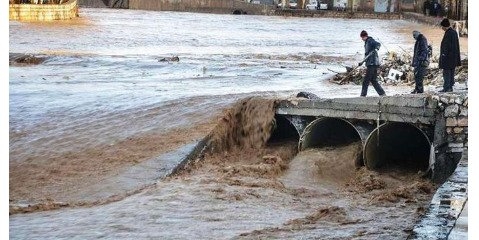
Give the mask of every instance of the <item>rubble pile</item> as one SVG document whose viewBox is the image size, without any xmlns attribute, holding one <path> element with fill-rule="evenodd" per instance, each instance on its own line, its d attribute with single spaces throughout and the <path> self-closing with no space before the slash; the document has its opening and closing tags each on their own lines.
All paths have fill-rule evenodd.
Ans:
<svg viewBox="0 0 479 240">
<path fill-rule="evenodd" d="M 37 65 L 42 63 L 47 60 L 47 56 L 36 56 L 31 54 L 13 53 L 9 53 L 9 65 L 21 66 L 26 65 Z"/>
<path fill-rule="evenodd" d="M 412 61 L 412 56 L 406 53 L 400 54 L 393 52 L 388 52 L 387 56 L 382 59 L 382 63 L 379 68 L 378 81 L 385 85 L 414 85 L 414 69 L 411 65 Z M 352 83 L 360 85 L 366 73 L 366 68 L 364 67 L 346 67 L 346 72 L 337 74 L 329 81 L 341 85 L 344 84 Z M 439 59 L 437 55 L 430 58 L 430 63 L 424 78 L 424 85 L 442 85 L 443 81 L 442 74 L 442 70 L 438 68 Z M 466 58 L 461 61 L 463 65 L 456 68 L 455 77 L 455 82 L 467 82 L 468 76 L 468 59 Z"/>
</svg>

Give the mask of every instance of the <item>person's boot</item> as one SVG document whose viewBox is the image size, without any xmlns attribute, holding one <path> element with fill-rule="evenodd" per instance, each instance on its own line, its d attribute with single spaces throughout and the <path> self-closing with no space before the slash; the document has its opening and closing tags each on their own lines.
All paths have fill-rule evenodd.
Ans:
<svg viewBox="0 0 479 240">
<path fill-rule="evenodd" d="M 417 92 L 417 90 L 415 89 L 410 93 L 412 94 L 416 94 Z"/>
</svg>

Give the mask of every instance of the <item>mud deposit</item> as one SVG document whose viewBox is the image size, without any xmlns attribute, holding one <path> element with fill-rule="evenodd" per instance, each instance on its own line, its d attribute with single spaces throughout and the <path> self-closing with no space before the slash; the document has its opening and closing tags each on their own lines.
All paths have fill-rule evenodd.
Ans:
<svg viewBox="0 0 479 240">
<path fill-rule="evenodd" d="M 364 168 L 356 169 L 354 162 L 361 150 L 359 142 L 348 145 L 306 150 L 297 154 L 297 141 L 276 141 L 270 144 L 266 141 L 274 128 L 274 100 L 247 99 L 239 102 L 225 113 L 211 133 L 211 146 L 216 146 L 176 175 L 160 181 L 156 185 L 142 192 L 119 201 L 103 205 L 28 214 L 17 214 L 10 217 L 10 234 L 11 239 L 32 238 L 66 238 L 73 235 L 85 238 L 107 237 L 111 238 L 226 239 L 293 239 L 405 239 L 409 234 L 416 220 L 423 212 L 436 188 L 429 181 L 422 179 L 415 173 L 397 171 L 380 173 L 368 171 Z"/>
</svg>

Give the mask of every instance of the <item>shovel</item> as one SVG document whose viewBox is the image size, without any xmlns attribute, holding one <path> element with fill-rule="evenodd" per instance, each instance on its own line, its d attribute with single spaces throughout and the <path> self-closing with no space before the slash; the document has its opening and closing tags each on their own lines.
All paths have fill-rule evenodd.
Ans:
<svg viewBox="0 0 479 240">
<path fill-rule="evenodd" d="M 358 68 L 370 57 L 372 53 L 376 51 L 377 50 L 375 50 L 371 51 L 361 62 L 359 62 L 357 66 L 351 67 L 347 67 L 346 65 L 346 69 L 348 72 L 348 74 L 344 77 L 343 78 L 339 83 L 339 84 L 343 84 L 344 80 L 348 78 L 352 73 L 353 72 Z"/>
</svg>

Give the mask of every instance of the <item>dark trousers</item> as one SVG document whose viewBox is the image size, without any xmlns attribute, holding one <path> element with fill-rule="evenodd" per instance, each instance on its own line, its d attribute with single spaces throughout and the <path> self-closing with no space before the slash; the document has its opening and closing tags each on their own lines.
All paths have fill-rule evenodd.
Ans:
<svg viewBox="0 0 479 240">
<path fill-rule="evenodd" d="M 423 83 L 423 79 L 426 73 L 426 67 L 420 66 L 419 66 L 414 69 L 415 85 L 415 89 L 417 93 L 422 93 L 424 92 Z"/>
<path fill-rule="evenodd" d="M 377 80 L 377 74 L 378 66 L 367 66 L 367 71 L 362 83 L 362 87 L 361 96 L 366 96 L 367 94 L 369 83 L 371 82 L 374 88 L 379 95 L 383 95 L 386 93 L 385 92 L 379 84 Z"/>
<path fill-rule="evenodd" d="M 452 88 L 454 84 L 454 78 L 455 68 L 451 69 L 443 69 L 443 79 L 444 81 L 443 86 L 443 90 L 448 91 L 452 91 Z"/>
</svg>

